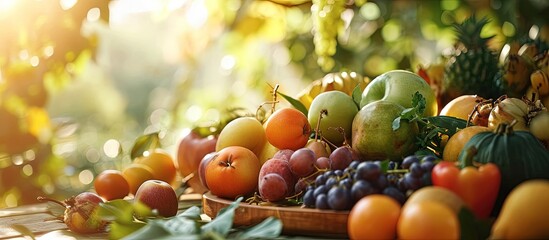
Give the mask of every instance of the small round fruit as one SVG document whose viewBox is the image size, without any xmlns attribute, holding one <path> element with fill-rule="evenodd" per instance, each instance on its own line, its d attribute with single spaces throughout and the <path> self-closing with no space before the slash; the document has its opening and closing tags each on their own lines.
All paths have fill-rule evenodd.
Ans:
<svg viewBox="0 0 549 240">
<path fill-rule="evenodd" d="M 160 180 L 147 180 L 139 187 L 135 196 L 136 200 L 148 206 L 149 208 L 157 210 L 159 215 L 166 217 L 171 217 L 176 215 L 178 210 L 178 199 L 174 189 L 172 188 L 170 184 Z"/>
<path fill-rule="evenodd" d="M 407 204 L 402 209 L 397 226 L 397 234 L 399 238 L 404 239 L 460 239 L 460 225 L 456 213 L 442 203 L 434 201 L 423 201 L 412 204 Z"/>
<path fill-rule="evenodd" d="M 206 183 L 212 194 L 222 198 L 231 199 L 235 199 L 239 196 L 244 196 L 254 191 L 258 184 L 259 173 L 261 166 L 257 156 L 250 150 L 244 147 L 236 146 L 230 146 L 224 148 L 218 152 L 218 154 L 206 167 Z"/>
<path fill-rule="evenodd" d="M 132 163 L 132 164 L 123 170 L 122 173 L 124 177 L 127 181 L 129 185 L 130 193 L 135 194 L 140 185 L 144 182 L 148 180 L 154 179 L 153 172 L 152 174 L 152 169 L 148 166 L 143 164 L 137 163 Z"/>
<path fill-rule="evenodd" d="M 450 137 L 444 148 L 442 157 L 445 161 L 449 161 L 456 162 L 458 159 L 458 157 L 464 146 L 474 135 L 481 132 L 490 131 L 489 127 L 479 126 L 470 126 L 460 130 Z"/>
<path fill-rule="evenodd" d="M 295 151 L 291 156 L 289 162 L 290 169 L 294 176 L 298 177 L 303 177 L 307 176 L 311 174 L 315 171 L 315 164 L 316 158 L 315 154 L 311 149 L 307 148 L 302 148 Z"/>
<path fill-rule="evenodd" d="M 307 144 L 311 131 L 311 127 L 306 116 L 303 113 L 296 109 L 287 107 L 289 108 L 283 108 L 276 111 L 268 118 L 264 126 L 267 139 L 273 146 L 279 149 L 287 149 L 296 150 L 303 147 Z"/>
<path fill-rule="evenodd" d="M 95 190 L 99 196 L 103 197 L 107 201 L 115 199 L 122 199 L 130 193 L 130 187 L 128 182 L 120 171 L 116 170 L 105 170 L 96 177 L 94 181 L 94 186 Z"/>
<path fill-rule="evenodd" d="M 354 205 L 349 214 L 348 219 L 348 234 L 351 239 L 395 239 L 396 235 L 397 223 L 399 219 L 401 208 L 399 203 L 391 197 L 380 194 L 374 194 L 362 198 Z"/>
<path fill-rule="evenodd" d="M 260 195 L 263 200 L 273 202 L 279 201 L 284 199 L 287 195 L 288 191 L 287 184 L 283 177 L 278 174 L 274 173 L 269 173 L 259 179 L 259 187 L 258 185 Z"/>
<path fill-rule="evenodd" d="M 296 183 L 297 178 L 292 174 L 290 167 L 289 162 L 286 160 L 276 158 L 272 158 L 267 161 L 261 166 L 259 174 L 259 179 L 263 178 L 266 175 L 270 173 L 275 173 L 281 176 L 285 181 L 287 185 L 288 195 L 293 193 L 294 186 Z"/>
<path fill-rule="evenodd" d="M 329 92 L 324 92 L 315 97 L 312 101 L 308 113 L 308 119 L 310 124 L 313 129 L 316 129 L 319 122 L 321 111 L 326 110 L 320 121 L 320 125 L 319 130 L 321 131 L 321 135 L 330 142 L 336 145 L 341 145 L 344 141 L 344 135 L 337 128 L 342 128 L 347 138 L 350 139 L 351 137 L 352 122 L 359 109 L 356 103 L 354 102 L 352 97 L 340 91 L 327 91 Z"/>
<path fill-rule="evenodd" d="M 149 153 L 148 155 L 136 158 L 134 162 L 139 163 L 146 165 L 150 167 L 152 171 L 154 179 L 161 180 L 170 184 L 174 182 L 176 175 L 177 171 L 174 160 L 171 155 L 159 149 L 156 149 Z"/>
</svg>

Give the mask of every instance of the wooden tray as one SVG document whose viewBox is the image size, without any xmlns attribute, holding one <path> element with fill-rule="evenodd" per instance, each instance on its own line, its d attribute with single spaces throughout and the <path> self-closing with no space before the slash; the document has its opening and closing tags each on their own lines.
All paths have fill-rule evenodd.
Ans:
<svg viewBox="0 0 549 240">
<path fill-rule="evenodd" d="M 271 216 L 279 217 L 283 224 L 283 233 L 290 235 L 304 235 L 313 236 L 336 237 L 347 237 L 347 220 L 349 212 L 345 211 L 322 210 L 297 207 L 280 207 L 252 205 L 245 203 L 241 203 L 235 212 L 234 224 L 236 227 L 241 226 L 248 226 L 256 224 Z M 203 210 L 205 214 L 212 218 L 216 216 L 218 211 L 232 203 L 232 201 L 220 198 L 208 192 L 203 195 Z"/>
</svg>

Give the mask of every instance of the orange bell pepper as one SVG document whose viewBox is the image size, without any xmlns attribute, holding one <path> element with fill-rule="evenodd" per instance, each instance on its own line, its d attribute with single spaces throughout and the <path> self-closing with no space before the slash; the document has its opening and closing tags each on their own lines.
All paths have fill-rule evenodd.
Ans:
<svg viewBox="0 0 549 240">
<path fill-rule="evenodd" d="M 499 191 L 501 179 L 501 174 L 499 168 L 496 164 L 492 163 L 485 164 L 477 168 L 470 164 L 461 169 L 456 166 L 454 162 L 440 162 L 432 169 L 432 179 L 433 185 L 443 187 L 452 191 L 462 198 L 466 205 L 470 208 L 477 218 L 482 219 L 487 218 L 490 214 L 494 206 Z M 471 154 L 469 149 L 466 154 Z"/>
</svg>

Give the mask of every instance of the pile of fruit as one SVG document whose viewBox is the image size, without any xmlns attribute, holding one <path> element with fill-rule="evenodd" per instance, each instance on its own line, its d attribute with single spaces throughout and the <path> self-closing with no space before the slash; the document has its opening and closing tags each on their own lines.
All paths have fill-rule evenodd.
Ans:
<svg viewBox="0 0 549 240">
<path fill-rule="evenodd" d="M 238 116 L 214 128 L 197 127 L 180 141 L 176 162 L 164 153 L 153 151 L 147 156 L 140 158 L 122 172 L 108 171 L 96 177 L 95 190 L 105 201 L 133 196 L 165 217 L 175 216 L 175 211 L 164 212 L 168 199 L 176 199 L 175 194 L 165 198 L 140 196 L 158 194 L 161 187 L 173 183 L 177 169 L 187 185 L 200 194 L 209 191 L 217 197 L 232 200 L 242 197 L 250 204 L 267 204 L 283 207 L 292 206 L 349 212 L 347 233 L 351 239 L 379 238 L 455 239 L 460 238 L 549 238 L 549 147 L 549 113 L 546 107 L 549 103 L 549 68 L 548 43 L 538 39 L 509 44 L 509 51 L 502 53 L 503 63 L 498 62 L 497 54 L 489 49 L 487 43 L 490 38 L 481 38 L 480 33 L 487 20 L 471 18 L 456 26 L 459 41 L 453 54 L 446 62 L 419 69 L 417 73 L 404 70 L 389 71 L 371 80 L 354 73 L 331 73 L 312 83 L 295 98 L 281 93 L 274 87 L 270 110 L 265 114 Z M 277 107 L 280 96 L 290 103 L 291 107 Z M 104 224 L 94 224 L 99 228 L 104 228 Z M 108 185 L 117 187 L 115 191 Z"/>
</svg>

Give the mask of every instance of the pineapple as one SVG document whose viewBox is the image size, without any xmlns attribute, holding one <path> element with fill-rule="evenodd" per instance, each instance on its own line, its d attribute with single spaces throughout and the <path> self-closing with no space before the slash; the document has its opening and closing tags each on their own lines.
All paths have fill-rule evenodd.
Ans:
<svg viewBox="0 0 549 240">
<path fill-rule="evenodd" d="M 445 68 L 442 90 L 443 98 L 442 102 L 447 102 L 459 96 L 467 94 L 476 94 L 487 99 L 496 99 L 502 94 L 503 90 L 502 84 L 499 78 L 495 78 L 498 68 L 498 59 L 495 53 L 487 47 L 487 42 L 494 36 L 483 38 L 480 34 L 482 29 L 489 21 L 486 17 L 478 20 L 474 15 L 467 19 L 460 24 L 455 24 L 454 27 L 456 31 L 459 43 L 456 46 L 455 52 L 450 58 Z"/>
</svg>

